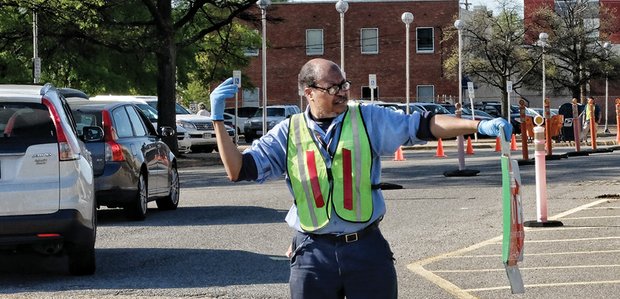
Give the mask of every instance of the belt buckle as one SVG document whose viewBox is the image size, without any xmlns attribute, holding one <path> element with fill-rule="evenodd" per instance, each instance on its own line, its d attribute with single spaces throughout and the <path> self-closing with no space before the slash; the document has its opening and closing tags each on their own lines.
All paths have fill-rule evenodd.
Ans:
<svg viewBox="0 0 620 299">
<path fill-rule="evenodd" d="M 350 243 L 358 241 L 358 233 L 351 233 L 353 234 L 349 234 L 345 235 L 345 239 L 346 243 Z"/>
</svg>

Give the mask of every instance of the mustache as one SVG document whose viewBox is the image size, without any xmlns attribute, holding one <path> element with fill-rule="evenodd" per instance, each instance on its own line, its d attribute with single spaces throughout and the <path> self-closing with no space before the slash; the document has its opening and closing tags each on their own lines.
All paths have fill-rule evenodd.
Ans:
<svg viewBox="0 0 620 299">
<path fill-rule="evenodd" d="M 341 100 L 346 101 L 348 100 L 347 96 L 339 95 L 337 95 L 336 98 L 337 100 Z"/>
</svg>

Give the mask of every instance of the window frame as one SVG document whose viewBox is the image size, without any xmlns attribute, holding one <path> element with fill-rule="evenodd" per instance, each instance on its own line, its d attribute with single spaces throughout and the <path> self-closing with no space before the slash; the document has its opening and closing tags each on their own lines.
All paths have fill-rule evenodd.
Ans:
<svg viewBox="0 0 620 299">
<path fill-rule="evenodd" d="M 306 55 L 309 56 L 319 56 L 324 54 L 324 30 L 322 29 L 306 29 L 305 33 L 306 37 L 305 45 Z M 313 47 L 310 47 L 309 42 L 309 34 L 312 32 L 320 32 L 320 44 Z M 320 52 L 318 49 L 319 45 L 320 47 Z M 316 52 L 312 51 L 311 50 L 316 50 Z"/>
<path fill-rule="evenodd" d="M 418 84 L 420 85 L 416 85 L 416 101 L 421 102 L 427 102 L 428 99 L 431 99 L 428 102 L 434 102 L 435 98 L 435 85 L 431 84 Z M 426 98 L 421 98 L 420 95 L 420 88 L 422 87 L 431 87 L 432 89 L 432 97 Z"/>
<path fill-rule="evenodd" d="M 416 27 L 416 53 L 434 53 L 435 51 L 435 40 L 434 27 Z M 431 44 L 430 42 L 431 48 L 429 49 L 421 49 L 420 44 L 420 40 L 419 36 L 420 34 L 420 30 L 428 30 L 426 29 L 430 29 L 431 33 Z"/>
<path fill-rule="evenodd" d="M 361 54 L 368 55 L 379 54 L 379 28 L 374 27 L 372 28 L 360 28 L 360 48 Z M 375 49 L 372 51 L 365 51 L 364 46 L 365 48 L 364 41 L 364 40 L 366 40 L 363 33 L 366 31 L 372 31 L 376 32 L 376 34 L 374 38 L 375 42 Z"/>
</svg>

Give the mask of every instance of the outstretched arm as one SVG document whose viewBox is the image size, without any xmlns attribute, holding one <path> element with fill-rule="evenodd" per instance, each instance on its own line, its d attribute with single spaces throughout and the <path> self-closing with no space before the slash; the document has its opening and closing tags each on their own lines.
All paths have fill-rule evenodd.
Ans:
<svg viewBox="0 0 620 299">
<path fill-rule="evenodd" d="M 500 130 L 504 130 L 506 138 L 511 138 L 512 132 L 512 126 L 504 118 L 497 118 L 489 120 L 478 121 L 444 115 L 434 115 L 430 121 L 430 130 L 434 137 L 439 138 L 449 138 L 461 135 L 473 134 L 477 132 L 489 136 L 500 136 Z"/>
<path fill-rule="evenodd" d="M 238 88 L 233 82 L 233 78 L 229 78 L 212 91 L 210 98 L 212 118 L 216 135 L 218 150 L 229 179 L 233 181 L 237 180 L 242 164 L 242 156 L 237 147 L 229 136 L 226 130 L 223 116 L 225 104 L 225 100 L 234 96 Z"/>
</svg>

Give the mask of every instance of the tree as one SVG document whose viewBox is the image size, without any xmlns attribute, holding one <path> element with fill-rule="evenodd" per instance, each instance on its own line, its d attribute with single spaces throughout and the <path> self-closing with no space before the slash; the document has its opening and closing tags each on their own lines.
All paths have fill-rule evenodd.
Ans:
<svg viewBox="0 0 620 299">
<path fill-rule="evenodd" d="M 557 89 L 566 89 L 570 90 L 572 97 L 581 99 L 584 104 L 586 93 L 586 87 L 590 80 L 604 77 L 610 70 L 609 64 L 610 57 L 603 47 L 604 42 L 609 39 L 609 33 L 618 29 L 614 12 L 603 6 L 599 7 L 599 3 L 585 0 L 575 1 L 556 1 L 555 7 L 543 6 L 532 14 L 532 32 L 548 32 L 550 46 L 545 48 L 549 69 L 546 73 L 548 81 Z"/>
<path fill-rule="evenodd" d="M 523 47 L 525 34 L 523 23 L 515 7 L 509 7 L 504 5 L 501 13 L 497 16 L 493 16 L 488 10 L 475 10 L 470 18 L 461 21 L 465 23 L 462 30 L 463 45 L 462 50 L 462 62 L 463 72 L 477 81 L 485 83 L 498 89 L 501 94 L 502 104 L 502 115 L 509 117 L 510 111 L 508 100 L 508 94 L 506 90 L 507 81 L 512 81 L 513 88 L 518 94 L 518 89 L 522 87 L 529 77 L 533 75 L 533 69 L 539 58 L 532 59 L 527 48 Z M 456 49 L 443 65 L 449 70 L 447 73 L 459 73 L 454 71 L 458 64 L 458 54 Z M 453 27 L 443 31 L 448 32 L 445 42 L 456 39 L 457 30 Z"/>
<path fill-rule="evenodd" d="M 118 55 L 109 53 L 108 57 L 94 59 L 92 66 L 97 67 L 97 59 L 121 60 L 126 68 L 140 67 L 153 72 L 157 87 L 159 119 L 158 125 L 175 127 L 175 108 L 177 76 L 184 76 L 187 72 L 178 73 L 177 62 L 179 53 L 202 41 L 205 36 L 225 29 L 236 18 L 256 20 L 255 16 L 244 12 L 254 4 L 256 0 L 235 0 L 229 1 L 211 0 L 74 0 L 0 0 L 0 7 L 16 10 L 35 11 L 47 26 L 40 26 L 45 32 L 45 36 L 54 37 L 60 46 L 62 41 L 76 45 L 73 50 L 83 51 L 103 47 L 114 50 Z M 166 143 L 177 153 L 176 136 L 165 138 Z M 125 80 L 128 82 L 140 82 L 146 77 L 138 75 Z M 64 78 L 71 78 L 71 68 L 67 66 L 68 72 L 58 74 Z M 102 71 L 114 72 L 122 76 L 124 71 L 107 69 Z M 66 63 L 74 62 L 73 58 L 67 58 Z M 84 54 L 79 57 L 90 57 Z M 79 61 L 80 66 L 86 64 Z"/>
</svg>

